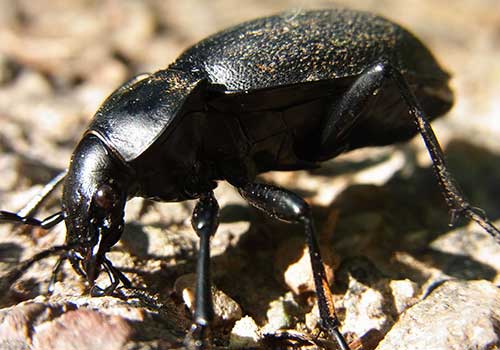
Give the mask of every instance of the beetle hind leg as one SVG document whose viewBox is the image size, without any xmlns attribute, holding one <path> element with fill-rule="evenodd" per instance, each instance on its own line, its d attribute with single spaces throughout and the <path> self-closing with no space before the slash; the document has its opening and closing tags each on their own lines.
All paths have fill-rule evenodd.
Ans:
<svg viewBox="0 0 500 350">
<path fill-rule="evenodd" d="M 476 222 L 495 239 L 498 244 L 500 244 L 500 232 L 491 222 L 487 217 L 482 209 L 473 206 L 467 201 L 459 188 L 456 181 L 448 170 L 443 152 L 430 124 L 426 118 L 423 110 L 404 77 L 401 72 L 388 63 L 384 67 L 388 77 L 392 79 L 398 87 L 402 97 L 408 107 L 411 116 L 425 144 L 433 164 L 434 171 L 451 213 L 451 224 L 454 224 L 459 216 L 464 216 Z"/>
<path fill-rule="evenodd" d="M 300 197 L 292 192 L 271 185 L 254 183 L 250 183 L 238 188 L 241 195 L 253 206 L 261 210 L 272 217 L 286 222 L 295 223 L 301 223 L 304 227 L 306 241 L 309 251 L 320 316 L 321 328 L 327 332 L 338 344 L 341 350 L 349 350 L 349 346 L 338 328 L 340 324 L 337 318 L 331 294 L 316 238 L 315 229 L 309 205 Z"/>
<path fill-rule="evenodd" d="M 323 124 L 320 142 L 320 158 L 325 159 L 332 158 L 327 155 L 337 152 L 338 147 L 346 144 L 350 132 L 359 122 L 362 110 L 369 100 L 386 81 L 393 81 L 402 99 L 408 108 L 409 113 L 428 150 L 437 179 L 451 213 L 451 224 L 455 224 L 459 216 L 464 216 L 476 222 L 500 244 L 500 231 L 494 226 L 481 209 L 472 206 L 465 198 L 455 180 L 448 170 L 443 152 L 430 124 L 425 115 L 424 111 L 401 72 L 389 62 L 383 60 L 374 64 L 363 73 L 359 77 L 341 99 L 332 109 Z"/>
</svg>

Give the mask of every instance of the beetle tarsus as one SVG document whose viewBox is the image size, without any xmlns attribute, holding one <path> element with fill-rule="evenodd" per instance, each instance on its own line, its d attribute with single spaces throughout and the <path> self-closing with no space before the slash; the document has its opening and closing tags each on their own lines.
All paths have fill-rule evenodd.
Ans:
<svg viewBox="0 0 500 350">
<path fill-rule="evenodd" d="M 493 224 L 488 218 L 485 213 L 481 208 L 474 207 L 470 207 L 462 214 L 465 216 L 474 221 L 479 225 L 495 239 L 498 244 L 500 244 L 500 232 Z"/>
<path fill-rule="evenodd" d="M 104 257 L 102 265 L 108 276 L 110 283 L 106 288 L 102 288 L 95 284 L 91 286 L 90 291 L 91 296 L 98 297 L 111 295 L 115 291 L 119 284 L 121 282 L 125 288 L 131 288 L 132 285 L 129 279 L 118 269 L 113 266 L 110 260 Z"/>
<path fill-rule="evenodd" d="M 329 334 L 331 338 L 335 339 L 341 350 L 350 350 L 350 348 L 345 339 L 338 328 L 339 327 L 335 327 L 329 330 Z"/>
<path fill-rule="evenodd" d="M 429 122 L 426 117 L 423 109 L 408 84 L 405 78 L 400 71 L 390 64 L 385 64 L 388 74 L 388 76 L 392 78 L 398 87 L 402 97 L 409 109 L 410 114 L 413 118 L 418 131 L 423 139 L 433 164 L 433 167 L 446 201 L 451 210 L 461 214 L 476 222 L 482 227 L 500 244 L 500 232 L 490 221 L 486 216 L 483 210 L 474 207 L 468 203 L 461 191 L 456 181 L 449 171 L 446 164 L 444 155 L 436 136 Z M 452 221 L 454 215 L 452 212 Z"/>
<path fill-rule="evenodd" d="M 203 325 L 198 323 L 194 323 L 191 327 L 184 341 L 184 344 L 187 350 L 208 350 L 212 348 L 211 343 L 206 340 L 210 338 L 210 327 L 207 325 Z"/>
</svg>

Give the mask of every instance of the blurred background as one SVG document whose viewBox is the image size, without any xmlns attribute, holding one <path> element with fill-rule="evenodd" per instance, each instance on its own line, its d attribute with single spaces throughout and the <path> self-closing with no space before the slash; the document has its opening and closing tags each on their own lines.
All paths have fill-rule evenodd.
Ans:
<svg viewBox="0 0 500 350">
<path fill-rule="evenodd" d="M 492 0 L 425 1 L 421 0 L 397 1 L 240 1 L 138 1 L 4 1 L 0 1 L 0 116 L 5 137 L 22 123 L 32 123 L 25 132 L 29 133 L 29 140 L 17 140 L 24 153 L 62 168 L 67 162 L 70 150 L 100 103 L 119 84 L 135 73 L 161 69 L 174 60 L 183 50 L 210 34 L 243 21 L 287 10 L 341 6 L 377 12 L 410 29 L 428 45 L 441 63 L 454 77 L 452 84 L 456 92 L 456 105 L 445 122 L 438 122 L 439 128 L 445 123 L 447 131 L 439 132 L 440 138 L 445 145 L 449 132 L 477 144 L 486 144 L 494 149 L 499 149 L 498 82 L 500 78 L 500 14 L 498 1 Z M 49 141 L 65 146 L 67 153 L 57 156 L 43 148 Z M 3 176 L 2 188 L 9 189 L 9 176 Z"/>
<path fill-rule="evenodd" d="M 472 202 L 486 210 L 492 219 L 500 218 L 500 35 L 500 4 L 498 0 L 442 0 L 271 1 L 189 0 L 181 1 L 85 0 L 0 0 L 0 209 L 16 210 L 22 207 L 44 183 L 68 164 L 73 149 L 99 105 L 121 83 L 137 73 L 155 71 L 166 67 L 185 49 L 207 36 L 232 25 L 258 17 L 291 10 L 340 6 L 376 12 L 406 27 L 426 44 L 453 78 L 451 82 L 456 101 L 452 111 L 432 124 L 447 155 L 451 170 Z M 342 156 L 315 172 L 278 173 L 265 175 L 264 179 L 292 189 L 305 196 L 312 205 L 327 250 L 333 245 L 332 267 L 337 267 L 351 257 L 362 256 L 374 263 L 387 276 L 412 279 L 421 289 L 446 277 L 462 279 L 484 279 L 499 283 L 500 251 L 489 237 L 476 226 L 461 222 L 455 231 L 448 227 L 449 215 L 430 168 L 430 161 L 419 137 L 407 144 L 358 151 Z M 292 259 L 285 254 L 293 244 L 288 237 L 301 238 L 300 230 L 278 224 L 249 209 L 229 187 L 223 185 L 217 192 L 223 211 L 221 228 L 213 243 L 216 284 L 240 303 L 244 314 L 250 314 L 260 326 L 266 322 L 268 304 L 286 294 L 291 287 L 284 284 L 282 274 Z M 124 267 L 136 285 L 144 286 L 167 298 L 179 276 L 192 271 L 197 239 L 188 226 L 193 203 L 156 205 L 136 200 L 130 203 L 127 213 L 128 227 L 114 257 L 117 266 Z M 38 231 L 23 232 L 18 228 L 2 224 L 0 228 L 0 270 L 7 270 L 36 251 L 64 241 L 64 224 L 49 233 Z M 49 260 L 33 271 L 30 279 L 13 294 L 4 295 L 2 305 L 11 306 L 40 294 L 48 279 L 53 261 Z M 68 294 L 66 288 L 80 288 L 76 276 L 68 271 L 64 286 L 57 287 L 61 295 Z M 41 212 L 42 217 L 58 210 L 59 203 L 56 195 Z M 347 327 L 353 334 L 362 335 L 363 330 Z M 339 301 L 346 289 L 335 291 Z M 340 282 L 348 283 L 340 272 Z M 390 328 L 390 321 L 381 332 Z M 184 315 L 184 325 L 190 317 Z"/>
</svg>

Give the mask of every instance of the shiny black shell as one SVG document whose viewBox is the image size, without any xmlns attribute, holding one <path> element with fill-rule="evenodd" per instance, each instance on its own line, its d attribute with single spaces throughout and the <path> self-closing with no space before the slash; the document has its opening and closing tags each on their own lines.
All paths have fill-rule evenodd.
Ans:
<svg viewBox="0 0 500 350">
<path fill-rule="evenodd" d="M 368 13 L 342 9 L 290 12 L 241 24 L 211 36 L 188 49 L 166 69 L 119 89 L 105 102 L 92 121 L 88 132 L 98 136 L 120 158 L 138 171 L 137 180 L 143 188 L 139 195 L 173 199 L 168 193 L 156 194 L 160 185 L 193 175 L 196 189 L 204 187 L 198 180 L 226 179 L 246 175 L 248 181 L 256 174 L 270 170 L 289 170 L 309 168 L 316 162 L 333 157 L 342 151 L 370 145 L 384 145 L 408 139 L 416 133 L 399 92 L 391 82 L 384 84 L 380 94 L 365 108 L 363 118 L 350 133 L 349 142 L 327 152 L 318 148 L 318 137 L 329 110 L 345 93 L 357 77 L 377 62 L 384 60 L 391 62 L 406 78 L 431 120 L 451 108 L 451 93 L 447 85 L 449 75 L 442 70 L 428 49 L 408 31 L 384 18 Z M 186 183 L 171 185 L 184 188 Z"/>
<path fill-rule="evenodd" d="M 87 132 L 95 134 L 105 142 L 122 160 L 129 162 L 138 157 L 153 144 L 156 140 L 173 122 L 199 81 L 184 73 L 159 71 L 122 88 L 114 92 L 102 105 L 94 117 Z"/>
</svg>

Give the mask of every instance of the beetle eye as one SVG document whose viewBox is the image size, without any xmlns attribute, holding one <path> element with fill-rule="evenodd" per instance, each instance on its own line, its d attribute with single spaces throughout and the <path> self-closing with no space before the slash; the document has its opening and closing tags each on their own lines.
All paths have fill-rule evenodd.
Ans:
<svg viewBox="0 0 500 350">
<path fill-rule="evenodd" d="M 116 196 L 115 192 L 112 187 L 106 184 L 100 186 L 98 190 L 94 195 L 94 200 L 95 204 L 104 209 L 109 209 L 113 206 L 116 201 Z"/>
</svg>

